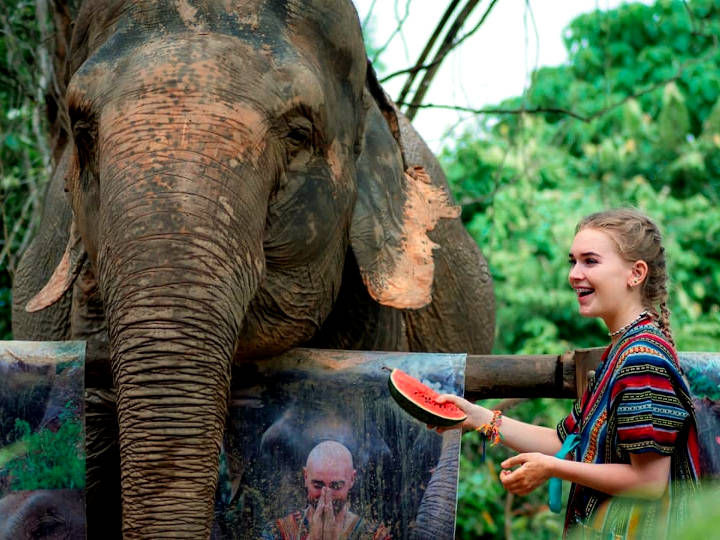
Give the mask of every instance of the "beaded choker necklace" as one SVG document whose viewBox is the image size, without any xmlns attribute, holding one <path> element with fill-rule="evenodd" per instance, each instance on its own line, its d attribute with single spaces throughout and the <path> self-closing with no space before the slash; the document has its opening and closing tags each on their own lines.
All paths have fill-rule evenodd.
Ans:
<svg viewBox="0 0 720 540">
<path fill-rule="evenodd" d="M 631 327 L 647 316 L 648 313 L 646 309 L 638 315 L 635 319 L 613 332 L 608 332 L 608 335 L 612 338 L 623 333 Z"/>
</svg>

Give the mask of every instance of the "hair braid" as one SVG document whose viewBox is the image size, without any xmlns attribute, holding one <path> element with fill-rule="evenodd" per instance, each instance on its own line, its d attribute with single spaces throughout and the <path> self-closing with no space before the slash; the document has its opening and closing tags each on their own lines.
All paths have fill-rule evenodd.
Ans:
<svg viewBox="0 0 720 540">
<path fill-rule="evenodd" d="M 658 319 L 658 326 L 665 335 L 672 346 L 675 348 L 675 344 L 670 326 L 670 310 L 667 305 L 667 303 L 664 299 L 660 304 L 660 316 Z"/>
</svg>

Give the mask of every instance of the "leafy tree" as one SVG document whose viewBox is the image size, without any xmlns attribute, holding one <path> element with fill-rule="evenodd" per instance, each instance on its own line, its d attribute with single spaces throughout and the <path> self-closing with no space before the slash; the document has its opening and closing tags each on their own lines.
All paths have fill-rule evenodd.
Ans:
<svg viewBox="0 0 720 540">
<path fill-rule="evenodd" d="M 0 26 L 3 36 L 0 42 L 0 208 L 2 214 L 2 231 L 0 237 L 0 339 L 10 339 L 11 289 L 12 275 L 20 254 L 30 241 L 33 227 L 38 215 L 43 188 L 47 180 L 50 157 L 47 140 L 45 105 L 45 90 L 48 84 L 49 58 L 45 38 L 49 32 L 47 12 L 36 9 L 46 4 L 42 1 L 3 1 L 0 16 Z"/>
</svg>

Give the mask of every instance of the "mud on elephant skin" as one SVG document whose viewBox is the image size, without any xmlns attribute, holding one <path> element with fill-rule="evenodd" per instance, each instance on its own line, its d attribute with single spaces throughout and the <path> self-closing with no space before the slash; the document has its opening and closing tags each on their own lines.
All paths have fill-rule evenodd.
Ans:
<svg viewBox="0 0 720 540">
<path fill-rule="evenodd" d="M 67 208 L 62 185 L 70 204 L 65 233 L 39 236 L 22 261 L 17 275 L 30 276 L 60 261 L 40 293 L 36 278 L 15 280 L 14 312 L 33 311 L 13 325 L 16 339 L 87 339 L 89 364 L 108 368 L 89 369 L 88 386 L 99 386 L 111 379 L 117 393 L 122 490 L 123 535 L 127 537 L 208 537 L 233 362 L 252 361 L 300 345 L 397 350 L 488 352 L 492 346 L 494 301 L 486 262 L 458 219 L 443 174 L 413 129 L 403 123 L 368 68 L 357 14 L 350 2 L 342 0 L 215 2 L 89 0 L 77 14 L 68 58 L 65 103 L 71 138 L 58 163 L 45 205 L 53 214 Z M 66 235 L 67 248 L 57 241 Z"/>
</svg>

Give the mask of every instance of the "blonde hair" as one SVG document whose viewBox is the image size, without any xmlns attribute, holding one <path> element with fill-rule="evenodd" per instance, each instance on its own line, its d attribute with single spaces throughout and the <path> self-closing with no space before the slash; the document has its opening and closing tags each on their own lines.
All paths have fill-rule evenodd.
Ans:
<svg viewBox="0 0 720 540">
<path fill-rule="evenodd" d="M 648 264 L 648 272 L 646 278 L 640 286 L 643 305 L 673 346 L 675 346 L 670 327 L 670 311 L 667 305 L 668 294 L 667 287 L 668 278 L 665 253 L 659 228 L 651 219 L 636 209 L 628 208 L 619 208 L 591 214 L 580 221 L 576 228 L 576 233 L 584 229 L 596 229 L 606 232 L 614 242 L 621 257 L 630 262 L 642 260 Z"/>
</svg>

